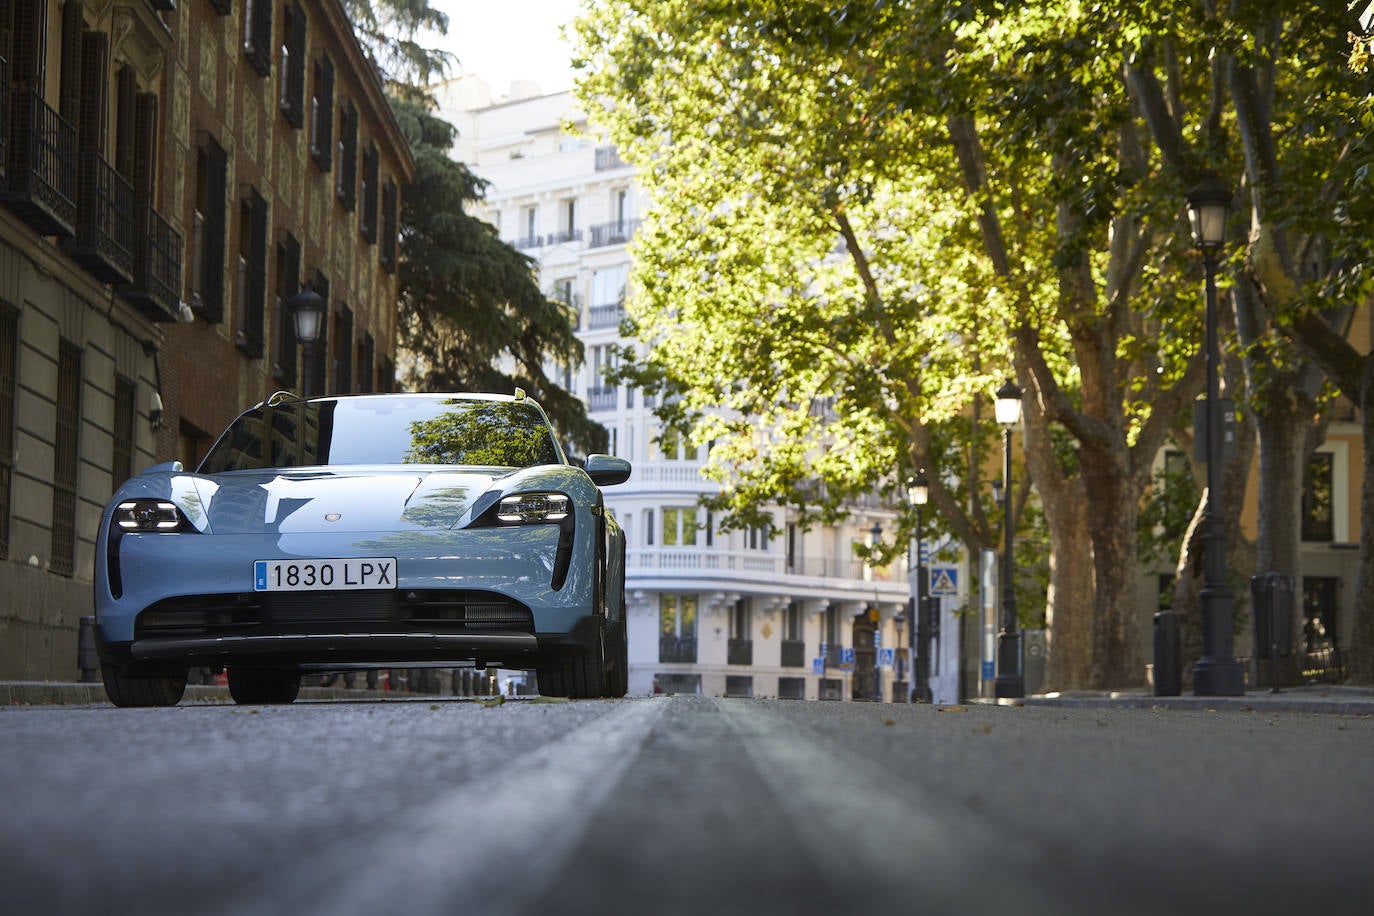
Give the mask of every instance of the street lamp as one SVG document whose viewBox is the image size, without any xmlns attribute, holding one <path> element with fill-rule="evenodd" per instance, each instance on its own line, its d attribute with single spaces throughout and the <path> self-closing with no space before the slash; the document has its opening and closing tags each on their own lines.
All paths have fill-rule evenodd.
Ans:
<svg viewBox="0 0 1374 916">
<path fill-rule="evenodd" d="M 931 624 L 930 620 L 927 573 L 923 560 L 923 508 L 929 501 L 929 483 L 923 469 L 907 481 L 909 504 L 916 509 L 917 516 L 914 573 L 915 582 L 911 589 L 913 599 L 913 652 L 911 702 L 928 703 L 932 698 L 929 685 L 930 663 L 929 657 Z"/>
<path fill-rule="evenodd" d="M 313 366 L 313 353 L 325 311 L 325 304 L 322 298 L 314 289 L 312 283 L 306 282 L 297 293 L 288 300 L 287 307 L 293 321 L 296 339 L 302 346 L 303 361 L 302 370 L 302 396 L 308 396 Z"/>
<path fill-rule="evenodd" d="M 882 691 L 881 678 L 878 655 L 880 640 L 880 612 L 877 600 L 877 591 L 875 585 L 875 602 L 871 616 L 871 620 L 874 626 L 873 643 L 874 651 L 872 672 L 873 676 L 873 697 L 875 702 L 882 702 Z M 870 547 L 876 550 L 881 543 L 882 527 L 876 520 L 870 529 Z M 876 579 L 876 563 L 874 569 Z"/>
<path fill-rule="evenodd" d="M 1003 575 L 1002 627 L 997 636 L 997 670 L 993 693 L 996 698 L 1019 698 L 1025 695 L 1021 660 L 1021 637 L 1018 629 L 1014 577 L 1011 447 L 1012 429 L 1021 419 L 1022 389 L 1009 379 L 996 391 L 995 412 L 996 421 L 1004 427 L 1004 471 L 1002 493 L 1005 536 Z"/>
<path fill-rule="evenodd" d="M 1221 504 L 1223 445 L 1223 426 L 1219 393 L 1220 359 L 1215 277 L 1216 266 L 1225 240 L 1225 230 L 1232 192 L 1212 173 L 1186 195 L 1195 247 L 1202 253 L 1205 267 L 1206 394 L 1204 439 L 1207 485 L 1203 539 L 1205 559 L 1204 586 L 1200 593 L 1202 617 L 1202 656 L 1194 666 L 1194 694 L 1201 696 L 1239 696 L 1244 694 L 1243 670 L 1233 651 L 1233 596 L 1227 584 L 1226 539 Z"/>
</svg>

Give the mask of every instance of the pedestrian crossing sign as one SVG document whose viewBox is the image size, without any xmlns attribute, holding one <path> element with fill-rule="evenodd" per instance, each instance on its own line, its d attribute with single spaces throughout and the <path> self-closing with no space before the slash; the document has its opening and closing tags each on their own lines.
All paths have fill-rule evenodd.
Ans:
<svg viewBox="0 0 1374 916">
<path fill-rule="evenodd" d="M 930 591 L 931 595 L 957 595 L 957 568 L 934 568 L 931 572 Z"/>
</svg>

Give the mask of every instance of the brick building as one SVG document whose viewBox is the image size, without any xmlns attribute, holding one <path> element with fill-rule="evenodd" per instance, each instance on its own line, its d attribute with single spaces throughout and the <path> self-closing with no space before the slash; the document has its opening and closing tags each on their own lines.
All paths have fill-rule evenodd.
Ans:
<svg viewBox="0 0 1374 916">
<path fill-rule="evenodd" d="M 399 198 L 414 161 L 337 0 L 0 0 L 0 678 L 70 678 L 76 674 L 76 627 L 89 608 L 98 514 L 117 484 L 153 462 L 177 459 L 192 465 L 233 415 L 278 389 L 323 393 L 386 390 L 394 379 Z M 329 319 L 307 363 L 283 305 L 309 280 L 328 302 Z"/>
</svg>

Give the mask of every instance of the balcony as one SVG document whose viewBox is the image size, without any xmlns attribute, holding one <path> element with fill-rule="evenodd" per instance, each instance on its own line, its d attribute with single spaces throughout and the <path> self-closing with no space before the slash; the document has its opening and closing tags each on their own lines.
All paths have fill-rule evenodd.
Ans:
<svg viewBox="0 0 1374 916">
<path fill-rule="evenodd" d="M 805 642 L 800 640 L 789 640 L 783 639 L 781 643 L 781 667 L 805 667 Z"/>
<path fill-rule="evenodd" d="M 660 663 L 695 663 L 697 656 L 697 641 L 695 637 L 680 637 L 664 635 L 660 637 L 660 646 L 659 659 Z"/>
<path fill-rule="evenodd" d="M 604 171 L 624 167 L 626 164 L 614 146 L 602 146 L 595 149 L 595 171 Z"/>
<path fill-rule="evenodd" d="M 0 194 L 0 199 L 37 231 L 45 235 L 68 237 L 75 232 L 77 183 L 76 129 L 45 103 L 37 92 L 27 87 L 13 91 L 11 97 L 13 135 L 9 139 L 7 185 Z"/>
<path fill-rule="evenodd" d="M 588 392 L 588 411 L 597 411 L 612 410 L 616 408 L 617 396 L 617 389 L 613 385 L 603 387 L 591 387 Z"/>
<path fill-rule="evenodd" d="M 135 241 L 134 222 L 134 192 L 131 184 L 112 167 L 97 151 L 87 151 L 80 156 L 79 202 L 75 238 L 64 243 L 63 247 L 72 258 L 102 282 L 113 284 L 128 284 L 133 278 L 134 254 L 130 246 Z"/>
<path fill-rule="evenodd" d="M 544 243 L 543 237 L 539 235 L 530 235 L 518 238 L 510 244 L 517 249 L 524 250 L 542 247 Z"/>
<path fill-rule="evenodd" d="M 594 248 L 627 243 L 640 223 L 640 220 L 621 220 L 614 222 L 602 224 L 591 227 L 591 235 L 589 246 Z"/>
<path fill-rule="evenodd" d="M 592 329 L 618 327 L 625 314 L 623 306 L 618 304 L 593 306 L 589 309 L 588 328 Z"/>
<path fill-rule="evenodd" d="M 753 643 L 751 639 L 745 639 L 729 638 L 727 645 L 727 664 L 734 665 L 753 665 Z"/>
<path fill-rule="evenodd" d="M 119 289 L 119 293 L 154 321 L 173 321 L 178 319 L 182 270 L 182 237 L 152 206 L 144 206 L 137 209 L 133 239 L 133 278 L 131 283 Z"/>
<path fill-rule="evenodd" d="M 549 245 L 553 245 L 571 242 L 580 242 L 583 238 L 584 232 L 579 229 L 564 229 L 550 234 L 545 241 Z"/>
</svg>

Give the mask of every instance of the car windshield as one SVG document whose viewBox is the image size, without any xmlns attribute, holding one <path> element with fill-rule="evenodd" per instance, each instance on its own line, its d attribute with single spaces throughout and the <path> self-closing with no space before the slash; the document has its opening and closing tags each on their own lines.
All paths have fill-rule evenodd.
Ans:
<svg viewBox="0 0 1374 916">
<path fill-rule="evenodd" d="M 394 464 L 435 464 L 504 467 L 523 467 L 561 462 L 553 435 L 542 413 L 531 403 L 446 397 L 353 397 L 349 398 L 259 406 L 237 418 L 202 462 L 199 473 L 210 474 L 239 470 L 325 465 Z"/>
</svg>

